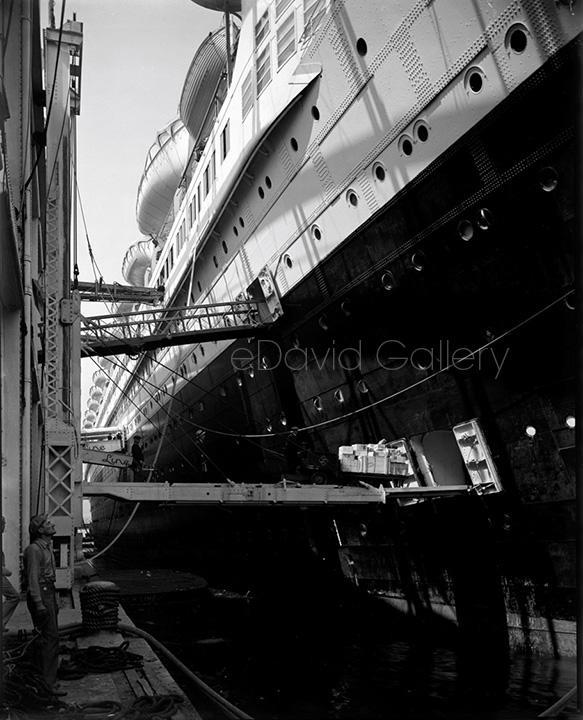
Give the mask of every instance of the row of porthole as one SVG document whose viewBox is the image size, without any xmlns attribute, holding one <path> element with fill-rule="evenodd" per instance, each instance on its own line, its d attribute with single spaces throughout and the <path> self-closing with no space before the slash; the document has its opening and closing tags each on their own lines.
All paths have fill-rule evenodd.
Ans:
<svg viewBox="0 0 583 720">
<path fill-rule="evenodd" d="M 517 54 L 522 54 L 525 50 L 528 44 L 528 30 L 523 24 L 515 24 L 508 31 L 505 38 L 505 46 L 507 50 Z M 476 66 L 469 69 L 466 73 L 464 79 L 464 86 L 467 92 L 478 94 L 482 90 L 486 77 L 484 72 L 480 67 Z"/>
<path fill-rule="evenodd" d="M 356 387 L 359 393 L 364 394 L 369 393 L 369 388 L 365 380 L 361 379 L 356 383 Z M 345 398 L 343 391 L 340 389 L 336 389 L 333 394 L 333 398 L 338 405 L 344 404 Z M 316 396 L 312 401 L 312 405 L 317 412 L 323 412 L 324 406 L 320 396 Z"/>
<path fill-rule="evenodd" d="M 406 156 L 410 156 L 413 152 L 415 142 L 425 143 L 429 138 L 429 127 L 425 121 L 419 120 L 413 125 L 413 138 L 408 134 L 402 135 L 399 139 L 398 146 L 401 153 Z"/>
</svg>

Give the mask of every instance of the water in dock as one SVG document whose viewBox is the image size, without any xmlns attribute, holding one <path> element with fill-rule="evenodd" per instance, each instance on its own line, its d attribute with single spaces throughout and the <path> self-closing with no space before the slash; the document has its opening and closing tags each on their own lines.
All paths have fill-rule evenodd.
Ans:
<svg viewBox="0 0 583 720">
<path fill-rule="evenodd" d="M 495 697 L 488 668 L 478 661 L 484 675 L 475 678 L 472 692 L 464 692 L 458 677 L 459 661 L 452 629 L 438 624 L 432 627 L 409 621 L 380 601 L 344 584 L 308 574 L 292 576 L 284 574 L 248 589 L 231 590 L 206 588 L 198 582 L 189 590 L 184 583 L 180 593 L 126 594 L 122 603 L 134 622 L 166 644 L 168 648 L 216 690 L 258 720 L 378 720 L 389 717 L 410 720 L 524 720 L 536 717 L 575 685 L 575 658 L 528 657 L 512 655 L 507 691 L 503 697 Z M 175 675 L 178 682 L 202 710 L 205 720 L 223 720 L 220 712 L 200 699 L 184 677 Z M 121 572 L 118 566 L 112 574 L 121 585 L 136 586 L 135 573 L 143 585 L 146 569 Z M 577 717 L 572 703 L 560 717 L 565 720 Z M 158 587 L 165 571 L 149 570 Z M 100 573 L 107 576 L 107 564 L 100 565 Z M 168 573 L 168 585 L 177 577 Z M 498 668 L 491 666 L 492 678 Z"/>
</svg>

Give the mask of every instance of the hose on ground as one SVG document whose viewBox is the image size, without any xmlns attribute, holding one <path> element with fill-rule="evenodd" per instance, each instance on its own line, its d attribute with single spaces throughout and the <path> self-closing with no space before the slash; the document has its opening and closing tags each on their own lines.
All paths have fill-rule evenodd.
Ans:
<svg viewBox="0 0 583 720">
<path fill-rule="evenodd" d="M 193 672 L 158 640 L 153 636 L 145 631 L 130 625 L 119 623 L 117 627 L 119 631 L 142 638 L 158 649 L 170 660 L 192 681 L 195 686 L 221 709 L 226 716 L 235 720 L 253 720 L 253 718 L 227 700 L 209 686 Z M 71 623 L 59 627 L 59 636 L 61 637 L 79 632 L 83 630 L 83 623 Z"/>
<path fill-rule="evenodd" d="M 143 638 L 159 650 L 179 668 L 197 687 L 202 692 L 210 699 L 214 701 L 228 716 L 238 720 L 253 720 L 253 718 L 238 708 L 223 697 L 209 686 L 196 675 L 158 640 L 147 632 L 135 627 L 120 622 L 117 627 L 120 631 Z"/>
</svg>

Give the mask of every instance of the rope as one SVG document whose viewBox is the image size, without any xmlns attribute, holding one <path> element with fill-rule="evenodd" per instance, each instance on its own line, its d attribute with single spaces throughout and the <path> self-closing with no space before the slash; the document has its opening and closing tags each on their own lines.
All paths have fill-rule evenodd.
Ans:
<svg viewBox="0 0 583 720">
<path fill-rule="evenodd" d="M 186 418 L 181 418 L 182 422 L 205 432 L 224 437 L 233 437 L 239 439 L 255 439 L 294 436 L 301 432 L 313 431 L 325 427 L 329 427 L 348 420 L 409 392 L 414 389 L 426 383 L 455 366 L 454 361 L 450 363 L 429 375 L 365 406 L 339 416 L 303 427 L 293 427 L 289 430 L 273 433 L 232 433 L 207 427 L 194 422 Z M 470 350 L 461 358 L 456 359 L 457 364 L 478 355 L 501 340 L 509 336 L 559 303 L 563 301 L 575 291 L 569 290 L 499 335 L 476 349 Z"/>
</svg>

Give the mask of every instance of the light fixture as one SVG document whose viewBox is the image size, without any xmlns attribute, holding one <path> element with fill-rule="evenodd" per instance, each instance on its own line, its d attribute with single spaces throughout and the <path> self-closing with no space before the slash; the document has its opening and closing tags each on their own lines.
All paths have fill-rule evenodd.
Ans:
<svg viewBox="0 0 583 720">
<path fill-rule="evenodd" d="M 568 428 L 573 429 L 575 428 L 576 424 L 576 418 L 572 415 L 568 415 L 565 419 L 565 423 Z"/>
<path fill-rule="evenodd" d="M 532 438 L 536 435 L 537 431 L 535 427 L 531 425 L 530 425 L 525 428 L 526 435 L 531 438 Z"/>
</svg>

